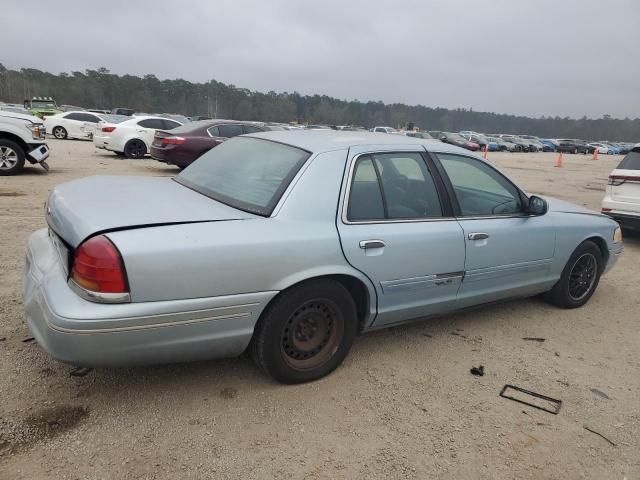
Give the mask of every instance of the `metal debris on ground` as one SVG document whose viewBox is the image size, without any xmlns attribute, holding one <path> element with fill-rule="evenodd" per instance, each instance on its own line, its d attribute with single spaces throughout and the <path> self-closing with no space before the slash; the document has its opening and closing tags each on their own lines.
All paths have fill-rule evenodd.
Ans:
<svg viewBox="0 0 640 480">
<path fill-rule="evenodd" d="M 83 367 L 76 367 L 76 368 L 71 371 L 70 371 L 69 375 L 71 376 L 78 377 L 83 377 L 93 370 L 93 368 Z"/>
<path fill-rule="evenodd" d="M 605 440 L 610 444 L 615 447 L 616 445 L 616 443 L 615 443 L 608 438 L 602 434 L 596 431 L 585 425 L 582 427 L 586 430 L 599 436 Z"/>
<path fill-rule="evenodd" d="M 591 392 L 597 396 L 604 399 L 610 399 L 610 397 L 604 392 L 600 390 L 595 388 L 591 388 Z"/>
<path fill-rule="evenodd" d="M 34 337 L 28 337 L 22 340 L 23 343 L 28 343 L 33 341 L 34 339 Z"/>
<path fill-rule="evenodd" d="M 523 337 L 522 340 L 529 341 L 541 342 L 545 342 L 546 339 L 541 337 Z"/>
<path fill-rule="evenodd" d="M 473 367 L 470 369 L 470 373 L 473 375 L 478 376 L 484 376 L 484 367 L 485 366 L 481 365 L 478 367 Z"/>
<path fill-rule="evenodd" d="M 537 409 L 542 410 L 555 415 L 559 413 L 562 404 L 561 400 L 557 399 L 515 386 L 514 385 L 506 384 L 502 389 L 499 394 L 501 397 L 509 399 L 519 403 L 527 405 Z M 514 396 L 522 393 L 524 397 L 529 396 L 542 401 L 542 402 L 538 404 L 532 403 L 521 398 Z M 506 394 L 512 389 L 515 393 Z"/>
</svg>

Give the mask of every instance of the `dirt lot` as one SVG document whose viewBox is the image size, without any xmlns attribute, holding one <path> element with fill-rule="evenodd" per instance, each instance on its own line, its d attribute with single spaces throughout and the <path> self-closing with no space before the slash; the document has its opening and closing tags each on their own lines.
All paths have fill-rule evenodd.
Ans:
<svg viewBox="0 0 640 480">
<path fill-rule="evenodd" d="M 343 366 L 325 380 L 301 386 L 282 386 L 269 381 L 246 358 L 150 368 L 93 371 L 83 378 L 69 377 L 71 367 L 52 360 L 34 343 L 22 342 L 30 335 L 23 321 L 20 288 L 24 246 L 29 233 L 44 226 L 42 207 L 49 190 L 58 183 L 93 174 L 169 176 L 177 172 L 150 160 L 132 161 L 95 151 L 91 142 L 52 141 L 51 171 L 47 174 L 34 166 L 18 177 L 0 177 L 0 479 L 231 478 L 499 478 L 640 478 L 640 361 L 639 296 L 640 237 L 626 234 L 626 250 L 616 269 L 605 277 L 587 307 L 570 311 L 559 310 L 533 298 L 366 335 L 358 339 Z M 620 157 L 565 155 L 565 168 L 554 168 L 555 154 L 493 154 L 489 156 L 527 189 L 598 209 L 607 176 Z M 499 390 L 508 382 L 564 400 L 560 414 L 556 416 L 498 397 Z M 468 369 L 481 364 L 487 369 L 485 377 L 473 377 Z M 616 445 L 584 429 L 585 425 L 603 434 Z M 543 337 L 545 342 L 525 341 L 522 337 Z"/>
</svg>

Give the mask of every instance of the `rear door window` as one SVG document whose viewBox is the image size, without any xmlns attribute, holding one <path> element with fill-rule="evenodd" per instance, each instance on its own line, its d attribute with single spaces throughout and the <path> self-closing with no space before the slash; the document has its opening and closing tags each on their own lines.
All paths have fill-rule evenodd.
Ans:
<svg viewBox="0 0 640 480">
<path fill-rule="evenodd" d="M 254 133 L 261 132 L 264 130 L 260 128 L 255 126 L 249 125 L 244 125 L 244 129 L 245 133 Z"/>
<path fill-rule="evenodd" d="M 227 124 L 225 125 L 219 125 L 218 128 L 219 132 L 219 136 L 229 138 L 244 134 L 243 130 L 242 125 L 232 124 Z"/>
<path fill-rule="evenodd" d="M 138 122 L 138 125 L 144 128 L 157 129 L 165 129 L 165 125 L 163 119 L 145 119 Z"/>
</svg>

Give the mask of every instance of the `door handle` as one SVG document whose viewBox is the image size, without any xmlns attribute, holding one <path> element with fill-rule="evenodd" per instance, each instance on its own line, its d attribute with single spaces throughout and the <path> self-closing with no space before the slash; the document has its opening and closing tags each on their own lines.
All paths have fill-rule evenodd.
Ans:
<svg viewBox="0 0 640 480">
<path fill-rule="evenodd" d="M 384 241 L 380 240 L 363 240 L 359 242 L 359 247 L 362 249 L 383 248 L 386 245 Z"/>
<path fill-rule="evenodd" d="M 468 235 L 468 239 L 471 240 L 481 240 L 489 238 L 489 234 L 487 233 L 475 232 L 477 233 L 469 233 Z"/>
</svg>

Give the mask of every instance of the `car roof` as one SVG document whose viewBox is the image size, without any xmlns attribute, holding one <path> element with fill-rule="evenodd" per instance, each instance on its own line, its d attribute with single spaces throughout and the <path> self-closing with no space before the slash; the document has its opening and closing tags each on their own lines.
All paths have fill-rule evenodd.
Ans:
<svg viewBox="0 0 640 480">
<path fill-rule="evenodd" d="M 425 139 L 400 135 L 393 135 L 382 133 L 351 131 L 321 130 L 284 130 L 282 131 L 274 131 L 254 133 L 245 136 L 265 139 L 291 145 L 315 153 L 368 145 L 377 146 L 387 146 L 422 145 L 427 146 L 427 150 L 437 150 L 443 152 L 469 152 L 465 150 L 439 141 L 435 139 Z"/>
</svg>

